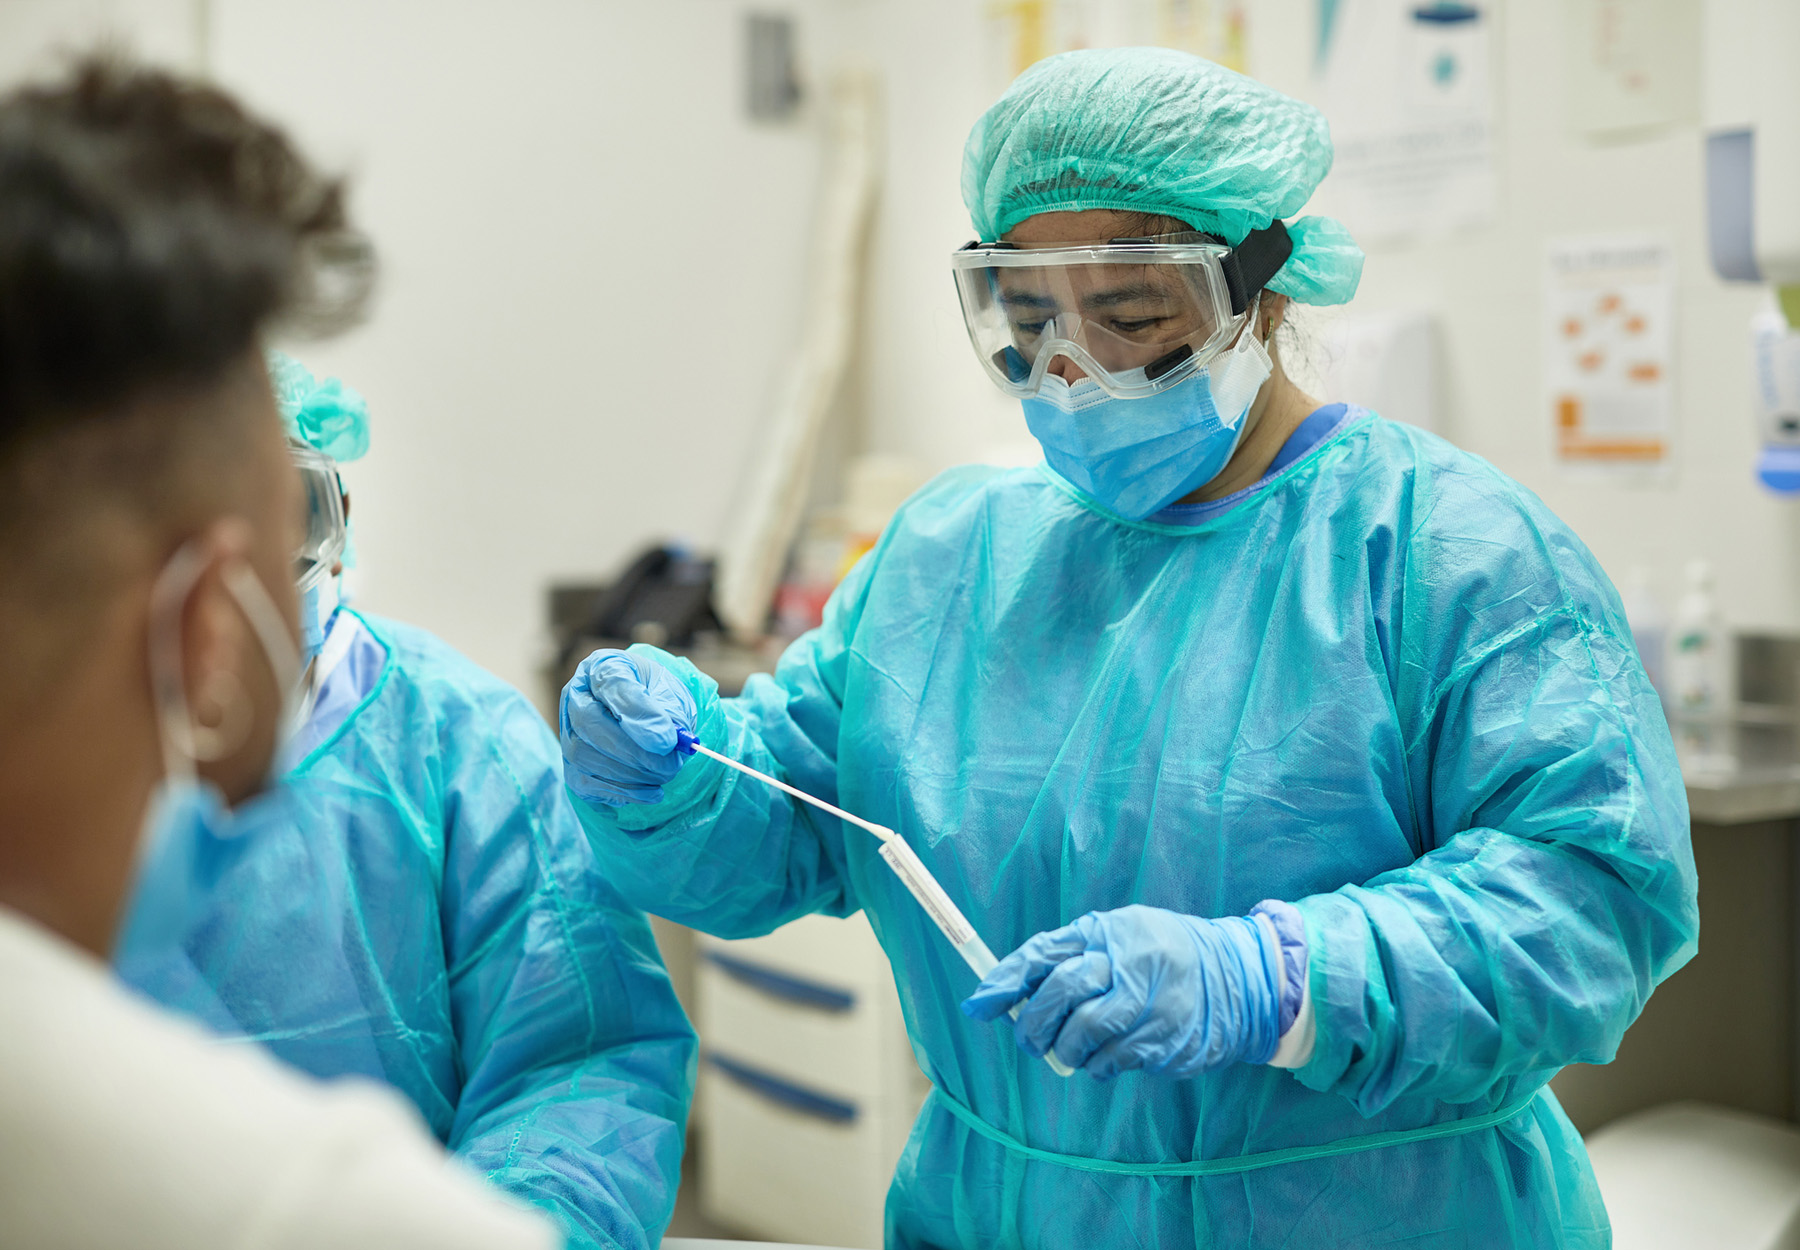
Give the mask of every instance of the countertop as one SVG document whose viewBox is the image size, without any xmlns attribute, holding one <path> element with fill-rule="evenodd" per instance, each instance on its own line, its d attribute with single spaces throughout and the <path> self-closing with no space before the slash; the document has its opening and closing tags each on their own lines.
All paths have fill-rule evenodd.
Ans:
<svg viewBox="0 0 1800 1250">
<path fill-rule="evenodd" d="M 1693 822 L 1702 824 L 1727 825 L 1800 817 L 1800 741 L 1792 724 L 1743 723 L 1717 731 L 1677 728 L 1677 742 Z"/>
</svg>

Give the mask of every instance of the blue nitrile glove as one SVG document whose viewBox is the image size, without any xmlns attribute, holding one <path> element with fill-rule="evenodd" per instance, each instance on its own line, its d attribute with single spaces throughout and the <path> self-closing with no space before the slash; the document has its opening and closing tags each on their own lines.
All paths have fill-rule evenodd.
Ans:
<svg viewBox="0 0 1800 1250">
<path fill-rule="evenodd" d="M 1239 1062 L 1265 1063 L 1275 1054 L 1281 1030 L 1294 1016 L 1283 1009 L 1285 996 L 1298 1003 L 1299 987 L 1288 992 L 1283 943 L 1299 932 L 1301 968 L 1305 965 L 1303 927 L 1284 934 L 1247 916 L 1208 920 L 1139 904 L 1110 911 L 1088 913 L 1070 925 L 1036 935 L 994 967 L 961 1007 L 972 1018 L 992 1022 L 1026 999 L 1014 1028 L 1021 1048 L 1038 1057 L 1052 1047 L 1061 1061 L 1103 1080 L 1133 1068 L 1184 1078 Z"/>
<path fill-rule="evenodd" d="M 565 780 L 572 791 L 584 799 L 613 806 L 661 801 L 664 784 L 674 778 L 686 756 L 677 751 L 677 729 L 694 730 L 697 714 L 696 702 L 684 683 L 656 661 L 614 649 L 602 649 L 584 659 L 564 689 L 560 705 L 559 732 L 565 763 Z"/>
</svg>

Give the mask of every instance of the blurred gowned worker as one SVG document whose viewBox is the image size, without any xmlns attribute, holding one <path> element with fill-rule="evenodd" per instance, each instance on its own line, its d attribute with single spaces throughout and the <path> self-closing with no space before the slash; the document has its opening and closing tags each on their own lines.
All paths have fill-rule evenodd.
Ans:
<svg viewBox="0 0 1800 1250">
<path fill-rule="evenodd" d="M 1328 128 L 1315 110 L 1208 62 L 1170 50 L 1126 49 L 1060 55 L 1028 70 L 972 129 L 961 186 L 979 238 L 951 259 L 977 361 L 1022 408 L 1048 463 L 1028 469 L 953 468 L 913 497 L 831 599 L 823 624 L 732 700 L 685 663 L 648 648 L 590 656 L 563 695 L 564 754 L 602 861 L 634 902 L 719 935 L 748 937 L 805 913 L 866 911 L 894 966 L 910 1031 L 934 1086 L 900 1162 L 888 1205 L 889 1245 L 900 1247 L 1277 1246 L 1604 1247 L 1607 1220 L 1582 1143 L 1545 1084 L 1566 1063 L 1606 1063 L 1653 988 L 1696 949 L 1696 887 L 1682 783 L 1667 727 L 1611 586 L 1590 553 L 1535 497 L 1476 457 L 1352 405 L 1319 403 L 1286 377 L 1274 339 L 1293 302 L 1343 304 L 1357 287 L 1363 256 L 1337 222 L 1298 214 L 1332 162 Z M 678 725 L 707 744 L 901 833 L 993 948 L 1014 950 L 978 985 L 877 854 L 875 841 L 707 758 L 677 754 Z M 1064 1081 L 1038 1058 L 1050 1051 L 1080 1072 Z"/>
<path fill-rule="evenodd" d="M 403 1101 L 369 1083 L 320 1084 L 290 1071 L 254 1047 L 225 1045 L 124 990 L 105 965 L 137 874 L 130 924 L 152 933 L 181 923 L 192 848 L 213 840 L 248 847 L 238 814 L 261 801 L 299 663 L 291 557 L 299 541 L 300 494 L 263 363 L 261 333 L 279 319 L 340 321 L 365 285 L 366 251 L 347 227 L 339 185 L 314 173 L 279 132 L 217 90 L 95 59 L 59 82 L 0 97 L 0 987 L 0 1238 L 9 1247 L 385 1247 L 546 1250 L 562 1241 L 549 1221 L 448 1159 Z M 315 889 L 316 880 L 269 880 L 270 898 Z"/>
<path fill-rule="evenodd" d="M 303 484 L 308 523 L 297 569 L 304 671 L 298 730 L 283 758 L 284 794 L 245 819 L 254 850 L 204 844 L 178 888 L 194 897 L 192 917 L 178 935 L 128 933 L 119 960 L 126 981 L 228 1033 L 256 1038 L 277 1056 L 317 1076 L 367 1075 L 400 1089 L 462 1161 L 559 1218 L 572 1246 L 655 1250 L 674 1205 L 697 1042 L 675 997 L 645 919 L 610 889 L 568 799 L 556 737 L 523 696 L 424 631 L 340 603 L 348 508 L 337 465 L 364 455 L 370 442 L 367 403 L 335 379 L 319 382 L 298 360 L 271 352 L 271 378 Z"/>
</svg>

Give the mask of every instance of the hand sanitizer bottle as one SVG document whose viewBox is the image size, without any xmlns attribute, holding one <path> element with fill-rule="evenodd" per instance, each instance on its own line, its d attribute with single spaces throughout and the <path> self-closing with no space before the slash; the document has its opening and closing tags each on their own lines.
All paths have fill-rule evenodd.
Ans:
<svg viewBox="0 0 1800 1250">
<path fill-rule="evenodd" d="M 1683 766 L 1708 772 L 1729 769 L 1735 765 L 1730 743 L 1730 731 L 1735 709 L 1735 671 L 1732 643 L 1714 595 L 1714 577 L 1711 565 L 1699 559 L 1686 566 L 1687 589 L 1678 603 L 1668 645 L 1667 660 L 1668 700 Z"/>
<path fill-rule="evenodd" d="M 1670 619 L 1663 602 L 1655 593 L 1649 570 L 1643 565 L 1631 566 L 1621 590 L 1621 599 L 1633 640 L 1647 675 L 1667 708 L 1669 699 L 1666 666 L 1670 629 Z"/>
</svg>

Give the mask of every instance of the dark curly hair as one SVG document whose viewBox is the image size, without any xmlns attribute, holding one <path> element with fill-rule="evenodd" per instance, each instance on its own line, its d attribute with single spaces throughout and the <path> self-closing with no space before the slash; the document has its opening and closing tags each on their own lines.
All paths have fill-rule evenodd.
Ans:
<svg viewBox="0 0 1800 1250">
<path fill-rule="evenodd" d="M 372 251 L 347 220 L 343 185 L 309 166 L 282 132 L 220 90 L 103 54 L 79 59 L 61 80 L 0 96 L 0 649 L 0 717 L 43 695 L 52 675 L 78 663 L 110 597 L 149 562 L 158 565 L 187 528 L 241 504 L 247 450 L 277 417 L 258 348 L 271 329 L 327 332 L 357 319 L 373 284 Z"/>
<path fill-rule="evenodd" d="M 347 223 L 342 182 L 314 171 L 279 129 L 252 115 L 219 89 L 100 54 L 78 61 L 64 80 L 0 96 L 0 451 L 35 428 L 114 409 L 146 390 L 203 386 L 248 350 L 260 332 L 277 321 L 325 332 L 356 319 L 372 284 L 372 252 Z"/>
</svg>

